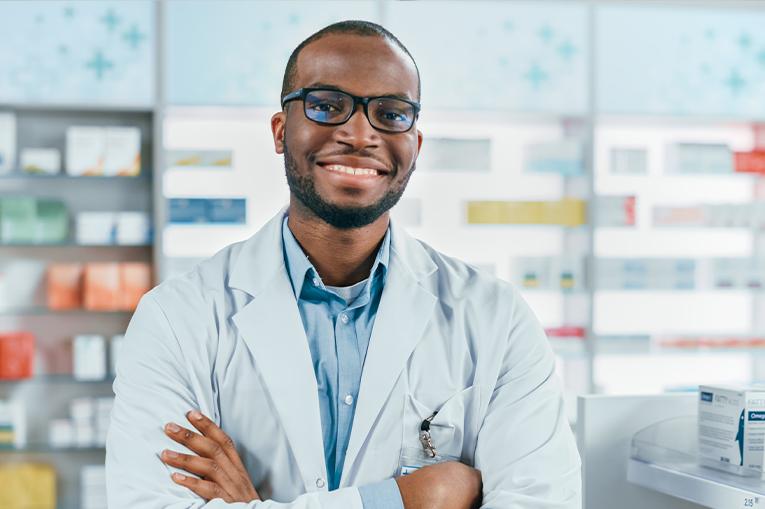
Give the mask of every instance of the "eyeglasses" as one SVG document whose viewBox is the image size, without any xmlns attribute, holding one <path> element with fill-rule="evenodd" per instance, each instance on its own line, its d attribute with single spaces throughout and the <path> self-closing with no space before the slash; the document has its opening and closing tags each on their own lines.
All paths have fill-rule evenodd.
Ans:
<svg viewBox="0 0 765 509">
<path fill-rule="evenodd" d="M 288 102 L 295 100 L 303 100 L 305 117 L 321 125 L 339 125 L 348 121 L 354 113 L 358 104 L 362 104 L 367 118 L 371 126 L 381 131 L 392 133 L 403 133 L 412 128 L 420 110 L 420 103 L 390 96 L 366 97 L 359 97 L 336 89 L 316 88 L 300 88 L 282 98 L 282 108 Z"/>
</svg>

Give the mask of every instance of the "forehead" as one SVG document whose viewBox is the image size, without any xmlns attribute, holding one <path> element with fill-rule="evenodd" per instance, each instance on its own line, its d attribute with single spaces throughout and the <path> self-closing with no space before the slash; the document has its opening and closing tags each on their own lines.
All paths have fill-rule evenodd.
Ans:
<svg viewBox="0 0 765 509">
<path fill-rule="evenodd" d="M 318 83 L 334 85 L 356 95 L 367 96 L 393 94 L 403 94 L 411 99 L 417 99 L 418 82 L 416 69 L 411 59 L 405 52 L 382 37 L 344 34 L 332 34 L 306 45 L 300 53 L 297 62 L 296 89 Z"/>
</svg>

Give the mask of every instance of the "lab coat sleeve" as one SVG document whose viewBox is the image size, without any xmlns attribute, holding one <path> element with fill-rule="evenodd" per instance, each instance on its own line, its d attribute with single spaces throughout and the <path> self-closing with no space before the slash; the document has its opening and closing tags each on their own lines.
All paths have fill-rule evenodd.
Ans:
<svg viewBox="0 0 765 509">
<path fill-rule="evenodd" d="M 178 418 L 194 407 L 210 413 L 212 403 L 206 395 L 211 391 L 195 384 L 187 368 L 190 361 L 183 353 L 191 345 L 181 345 L 154 295 L 150 293 L 143 298 L 128 327 L 122 356 L 117 367 L 117 376 L 114 384 L 115 400 L 107 439 L 106 472 L 108 507 L 112 509 L 196 509 L 200 508 L 211 509 L 363 509 L 358 488 L 346 488 L 330 492 L 318 492 L 303 494 L 290 503 L 281 503 L 270 500 L 228 504 L 221 499 L 215 499 L 207 503 L 188 489 L 174 483 L 170 476 L 174 470 L 161 462 L 159 455 L 166 448 L 191 453 L 187 449 L 168 438 L 163 431 L 164 424 L 172 421 L 187 426 L 191 425 Z"/>
<path fill-rule="evenodd" d="M 531 310 L 519 294 L 513 289 L 511 325 L 504 351 L 499 353 L 502 363 L 484 420 L 479 431 L 475 456 L 475 467 L 481 471 L 483 482 L 483 509 L 581 509 L 581 462 L 564 408 L 561 385 L 554 371 L 555 360 L 545 333 Z"/>
</svg>

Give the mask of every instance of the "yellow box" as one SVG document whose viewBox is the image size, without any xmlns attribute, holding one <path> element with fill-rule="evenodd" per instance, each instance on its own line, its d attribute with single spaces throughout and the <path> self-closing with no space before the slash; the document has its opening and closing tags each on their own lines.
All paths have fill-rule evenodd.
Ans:
<svg viewBox="0 0 765 509">
<path fill-rule="evenodd" d="M 0 509 L 56 509 L 56 475 L 55 470 L 51 465 L 35 463 L 19 463 L 13 464 L 0 465 Z"/>
<path fill-rule="evenodd" d="M 578 226 L 586 223 L 586 204 L 584 200 L 565 198 L 559 201 L 546 202 L 538 201 L 472 201 L 467 203 L 467 224 L 545 224 L 569 226 Z"/>
</svg>

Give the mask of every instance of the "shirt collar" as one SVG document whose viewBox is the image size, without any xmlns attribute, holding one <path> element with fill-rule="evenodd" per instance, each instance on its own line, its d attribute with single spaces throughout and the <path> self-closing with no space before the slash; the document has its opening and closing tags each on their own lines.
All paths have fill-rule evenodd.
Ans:
<svg viewBox="0 0 765 509">
<path fill-rule="evenodd" d="M 296 299 L 298 299 L 302 293 L 305 280 L 320 276 L 307 257 L 288 226 L 288 214 L 284 214 L 282 229 L 283 247 L 285 262 Z M 375 261 L 370 272 L 370 276 L 375 276 L 380 271 L 384 277 L 388 269 L 390 253 L 390 225 L 378 250 Z M 323 281 L 319 287 L 324 288 Z"/>
</svg>

